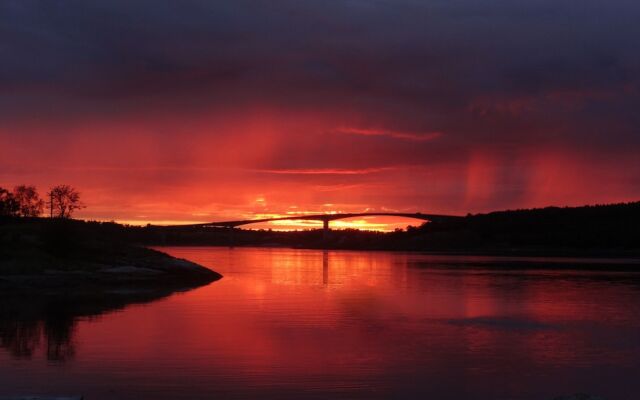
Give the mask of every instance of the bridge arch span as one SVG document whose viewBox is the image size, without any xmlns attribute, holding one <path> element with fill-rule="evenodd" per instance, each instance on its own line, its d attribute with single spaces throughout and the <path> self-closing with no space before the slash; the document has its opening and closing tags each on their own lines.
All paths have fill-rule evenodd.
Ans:
<svg viewBox="0 0 640 400">
<path fill-rule="evenodd" d="M 332 221 L 357 217 L 380 216 L 387 216 L 400 217 L 420 220 L 425 221 L 440 221 L 463 218 L 458 216 L 435 214 L 413 213 L 376 212 L 375 212 L 369 212 L 365 213 L 349 213 L 327 214 L 301 215 L 282 217 L 267 218 L 246 220 L 241 220 L 223 221 L 189 225 L 187 226 L 212 227 L 220 227 L 231 228 L 258 223 L 277 221 L 296 220 L 319 221 L 323 221 L 323 228 L 326 232 L 330 229 L 329 224 Z"/>
</svg>

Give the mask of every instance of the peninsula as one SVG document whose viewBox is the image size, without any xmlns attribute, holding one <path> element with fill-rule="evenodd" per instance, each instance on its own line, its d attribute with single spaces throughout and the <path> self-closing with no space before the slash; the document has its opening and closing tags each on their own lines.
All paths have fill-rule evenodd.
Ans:
<svg viewBox="0 0 640 400">
<path fill-rule="evenodd" d="M 189 261 L 175 258 L 158 251 L 128 243 L 118 235 L 113 235 L 106 229 L 95 229 L 95 225 L 76 220 L 35 218 L 3 218 L 0 222 L 0 291 L 52 290 L 73 288 L 73 292 L 120 288 L 178 290 L 207 284 L 221 278 L 221 274 Z"/>
</svg>

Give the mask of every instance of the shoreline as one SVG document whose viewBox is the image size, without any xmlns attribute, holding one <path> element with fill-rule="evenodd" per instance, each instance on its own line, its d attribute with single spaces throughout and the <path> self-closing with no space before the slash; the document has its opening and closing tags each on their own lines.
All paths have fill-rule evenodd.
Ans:
<svg viewBox="0 0 640 400">
<path fill-rule="evenodd" d="M 0 224 L 0 290 L 13 292 L 38 290 L 57 291 L 68 291 L 76 293 L 97 291 L 114 288 L 175 289 L 205 285 L 223 277 L 219 273 L 190 261 L 173 257 L 165 253 L 122 240 L 73 220 L 49 220 L 40 219 L 24 221 L 15 220 L 8 224 Z"/>
<path fill-rule="evenodd" d="M 0 290 L 13 292 L 37 290 L 44 290 L 51 291 L 72 289 L 74 293 L 91 292 L 114 289 L 136 290 L 163 289 L 180 289 L 201 286 L 221 279 L 222 275 L 210 269 L 190 261 L 173 257 L 165 253 L 151 249 L 144 249 L 148 256 L 141 259 L 138 255 L 133 259 L 129 259 L 125 256 L 106 264 L 97 264 L 89 260 L 78 265 L 77 260 L 70 261 L 64 268 L 56 269 L 45 269 L 41 271 L 32 273 L 0 273 Z M 64 265 L 65 260 L 58 261 Z"/>
</svg>

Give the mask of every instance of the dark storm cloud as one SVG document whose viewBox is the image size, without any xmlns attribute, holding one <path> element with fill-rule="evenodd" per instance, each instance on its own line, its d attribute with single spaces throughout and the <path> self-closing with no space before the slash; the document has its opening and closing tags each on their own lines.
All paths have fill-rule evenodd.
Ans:
<svg viewBox="0 0 640 400">
<path fill-rule="evenodd" d="M 290 110 L 318 110 L 361 125 L 355 128 L 444 133 L 441 142 L 450 145 L 516 144 L 544 141 L 601 145 L 638 144 L 639 77 L 640 5 L 634 1 L 566 1 L 538 0 L 516 1 L 228 1 L 137 1 L 3 1 L 0 6 L 0 115 L 5 121 L 38 115 L 71 118 L 91 114 L 126 113 L 163 106 L 179 111 L 197 108 L 204 111 L 255 103 Z M 426 142 L 411 149 L 434 148 Z"/>
</svg>

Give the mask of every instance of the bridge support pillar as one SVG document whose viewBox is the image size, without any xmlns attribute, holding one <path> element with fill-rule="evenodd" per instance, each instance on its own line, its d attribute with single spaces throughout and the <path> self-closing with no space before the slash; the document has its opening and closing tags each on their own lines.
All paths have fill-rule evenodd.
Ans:
<svg viewBox="0 0 640 400">
<path fill-rule="evenodd" d="M 328 219 L 324 219 L 323 222 L 323 239 L 326 241 L 328 239 L 330 230 L 329 224 L 329 220 Z"/>
</svg>

